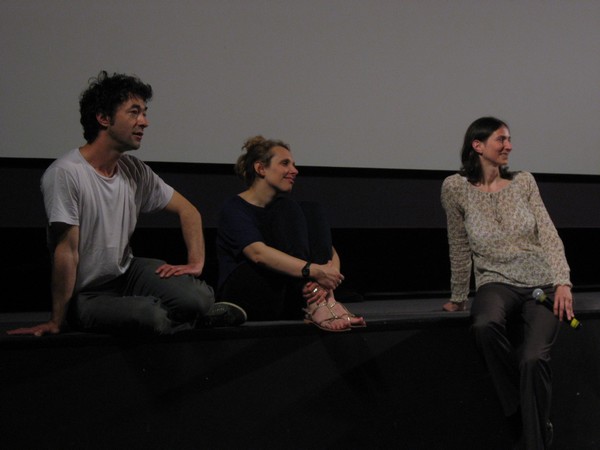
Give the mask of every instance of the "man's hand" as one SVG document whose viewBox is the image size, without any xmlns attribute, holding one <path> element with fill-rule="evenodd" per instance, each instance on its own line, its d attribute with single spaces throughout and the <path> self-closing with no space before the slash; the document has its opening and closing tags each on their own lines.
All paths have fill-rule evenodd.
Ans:
<svg viewBox="0 0 600 450">
<path fill-rule="evenodd" d="M 201 275 L 203 268 L 203 264 L 199 263 L 194 264 L 180 265 L 176 265 L 164 264 L 157 268 L 156 273 L 162 278 L 169 278 L 173 276 L 190 275 L 197 277 Z"/>
<path fill-rule="evenodd" d="M 60 333 L 60 327 L 55 323 L 49 320 L 49 322 L 32 327 L 26 328 L 21 328 L 7 331 L 7 334 L 12 335 L 33 335 L 39 337 L 45 334 L 56 334 Z"/>
<path fill-rule="evenodd" d="M 194 264 L 188 264 L 177 266 L 173 266 L 170 264 L 164 264 L 155 270 L 159 277 L 164 278 L 178 277 L 182 275 L 191 275 L 195 277 L 202 275 L 202 270 L 205 266 L 201 263 L 196 263 Z"/>
</svg>

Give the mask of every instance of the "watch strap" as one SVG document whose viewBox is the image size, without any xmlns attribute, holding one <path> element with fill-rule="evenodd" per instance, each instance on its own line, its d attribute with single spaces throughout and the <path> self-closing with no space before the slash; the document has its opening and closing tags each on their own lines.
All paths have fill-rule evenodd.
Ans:
<svg viewBox="0 0 600 450">
<path fill-rule="evenodd" d="M 310 269 L 311 263 L 309 260 L 302 269 L 301 273 L 303 278 L 307 279 L 308 278 L 310 277 Z"/>
</svg>

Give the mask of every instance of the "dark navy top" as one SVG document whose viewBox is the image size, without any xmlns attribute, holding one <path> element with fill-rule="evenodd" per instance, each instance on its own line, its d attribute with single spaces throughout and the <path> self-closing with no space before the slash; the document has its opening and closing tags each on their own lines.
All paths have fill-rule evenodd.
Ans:
<svg viewBox="0 0 600 450">
<path fill-rule="evenodd" d="M 254 242 L 264 242 L 263 232 L 266 213 L 266 209 L 250 204 L 237 195 L 225 201 L 221 210 L 218 224 L 217 245 L 217 253 L 219 269 L 218 290 L 222 287 L 229 275 L 239 266 L 248 261 L 243 253 L 243 249 Z"/>
</svg>

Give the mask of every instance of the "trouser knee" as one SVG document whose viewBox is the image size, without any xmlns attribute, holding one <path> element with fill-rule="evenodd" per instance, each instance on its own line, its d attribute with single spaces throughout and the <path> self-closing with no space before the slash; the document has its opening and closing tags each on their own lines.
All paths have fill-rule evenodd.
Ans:
<svg viewBox="0 0 600 450">
<path fill-rule="evenodd" d="M 478 346 L 482 347 L 486 347 L 493 343 L 497 341 L 499 337 L 503 334 L 503 327 L 498 323 L 490 320 L 479 318 L 474 321 L 471 328 L 476 340 Z"/>
<path fill-rule="evenodd" d="M 549 360 L 542 355 L 538 354 L 531 353 L 522 356 L 519 363 L 520 371 L 521 373 L 538 374 L 546 375 L 549 371 Z"/>
<path fill-rule="evenodd" d="M 141 328 L 156 334 L 162 335 L 165 334 L 170 334 L 173 327 L 173 321 L 168 316 L 167 311 L 160 307 L 159 307 L 158 303 L 153 307 L 143 313 L 143 316 L 138 318 Z"/>
</svg>

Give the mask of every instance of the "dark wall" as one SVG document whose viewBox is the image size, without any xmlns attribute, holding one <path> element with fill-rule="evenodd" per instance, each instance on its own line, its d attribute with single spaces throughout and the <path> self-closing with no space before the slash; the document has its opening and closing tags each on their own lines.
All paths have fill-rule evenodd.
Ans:
<svg viewBox="0 0 600 450">
<path fill-rule="evenodd" d="M 439 200 L 441 185 L 445 177 L 451 175 L 454 171 L 433 171 L 300 167 L 300 177 L 294 189 L 294 196 L 299 199 L 319 200 L 326 208 L 333 228 L 445 228 L 445 216 Z M 148 163 L 153 169 L 197 206 L 203 215 L 205 228 L 216 228 L 219 208 L 224 200 L 244 189 L 243 183 L 233 175 L 233 166 L 219 164 Z M 0 217 L 0 228 L 21 227 L 43 227 L 45 218 L 39 184 L 40 178 L 51 160 L 39 159 L 0 158 L 0 204 L 5 212 Z M 600 228 L 600 209 L 596 207 L 600 194 L 600 176 L 576 175 L 535 174 L 542 196 L 557 228 Z M 167 215 L 160 214 L 141 218 L 140 227 L 155 227 L 176 226 L 177 222 Z"/>
<path fill-rule="evenodd" d="M 299 199 L 317 199 L 327 208 L 335 245 L 341 256 L 346 288 L 365 293 L 404 293 L 411 296 L 445 292 L 449 289 L 449 267 L 444 214 L 439 198 L 442 180 L 453 172 L 370 169 L 356 169 L 300 167 L 300 177 L 293 195 Z M 0 311 L 49 309 L 49 262 L 45 242 L 45 218 L 39 184 L 40 177 L 52 160 L 0 158 L 0 244 L 5 256 L 0 282 L 24 287 L 26 295 L 4 296 L 0 302 Z M 580 289 L 600 285 L 596 257 L 600 252 L 600 211 L 595 206 L 600 198 L 600 176 L 585 176 L 535 174 L 544 200 L 564 242 L 575 286 Z M 198 207 L 203 216 L 207 246 L 207 264 L 205 276 L 213 285 L 216 278 L 214 243 L 219 207 L 225 199 L 243 190 L 243 184 L 234 176 L 230 165 L 163 163 L 150 163 L 154 170 Z M 159 257 L 175 263 L 184 261 L 185 253 L 176 218 L 166 214 L 143 216 L 133 239 L 134 252 L 138 255 Z"/>
</svg>

